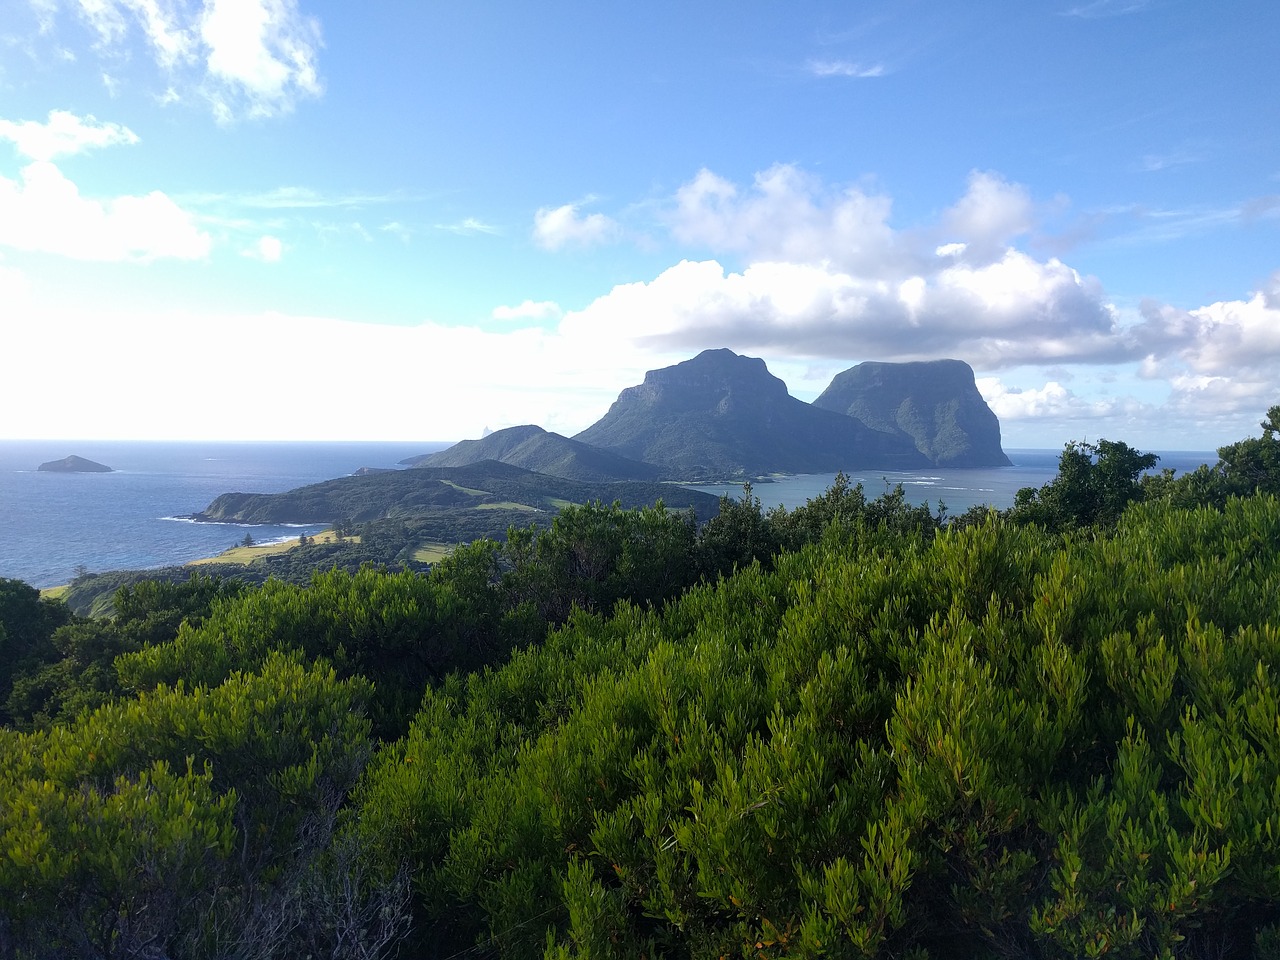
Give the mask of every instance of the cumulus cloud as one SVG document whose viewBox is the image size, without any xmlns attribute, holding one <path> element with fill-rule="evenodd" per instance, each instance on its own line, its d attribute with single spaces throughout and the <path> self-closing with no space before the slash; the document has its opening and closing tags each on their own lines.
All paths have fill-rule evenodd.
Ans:
<svg viewBox="0 0 1280 960">
<path fill-rule="evenodd" d="M 778 164 L 756 175 L 748 191 L 705 169 L 677 191 L 670 224 L 674 236 L 682 242 L 706 247 L 714 251 L 742 253 L 747 259 L 830 265 L 857 272 L 880 274 L 904 268 L 907 256 L 900 238 L 888 223 L 892 202 L 885 196 L 869 195 L 855 188 L 831 192 L 818 178 L 790 164 Z"/>
<path fill-rule="evenodd" d="M 558 304 L 552 301 L 533 301 L 527 299 L 515 306 L 499 305 L 493 309 L 491 315 L 493 319 L 503 321 L 533 320 L 538 321 L 557 318 L 563 313 Z"/>
<path fill-rule="evenodd" d="M 1123 411 L 1125 403 L 1114 398 L 1087 400 L 1078 396 L 1059 382 L 1050 381 L 1040 388 L 1026 388 L 1008 387 L 997 378 L 977 378 L 977 386 L 985 401 L 1002 421 L 1045 419 L 1094 419 L 1111 417 Z"/>
<path fill-rule="evenodd" d="M 83 197 L 76 186 L 50 161 L 36 161 L 22 168 L 16 181 L 0 176 L 0 245 L 22 250 L 52 253 L 80 260 L 145 262 L 161 258 L 198 259 L 208 256 L 211 246 L 210 236 L 199 229 L 193 217 L 162 192 L 155 191 L 143 196 L 122 196 L 101 200 Z"/>
<path fill-rule="evenodd" d="M 1190 310 L 1149 302 L 1142 305 L 1143 322 L 1134 330 L 1145 356 L 1139 372 L 1148 379 L 1168 380 L 1172 388 L 1171 406 L 1187 411 L 1216 409 L 1228 413 L 1268 406 L 1277 401 L 1276 370 L 1280 369 L 1280 273 L 1276 274 L 1248 299 L 1221 301 Z"/>
<path fill-rule="evenodd" d="M 1045 381 L 1034 388 L 993 386 L 989 392 L 998 413 L 1017 423 L 1101 424 L 1117 432 L 1159 412 L 1188 411 L 1198 402 L 1226 417 L 1275 395 L 1273 370 L 1280 369 L 1280 273 L 1252 297 L 1190 309 L 1148 303 L 1137 313 L 1113 306 L 1099 280 L 1083 274 L 1059 257 L 1036 256 L 1020 247 L 1037 229 L 1041 207 L 1026 188 L 990 171 L 972 171 L 957 200 L 929 221 L 896 226 L 890 197 L 858 187 L 834 187 L 794 165 L 780 163 L 739 184 L 705 168 L 674 192 L 664 214 L 674 240 L 712 255 L 679 262 L 651 278 L 617 286 L 585 307 L 565 313 L 559 328 L 564 337 L 597 344 L 596 350 L 682 358 L 704 348 L 725 346 L 782 364 L 848 364 L 866 359 L 901 361 L 949 356 L 964 359 L 983 372 L 1039 368 Z M 1072 393 L 1061 376 L 1042 371 L 1069 363 L 1123 371 L 1137 397 Z"/>
<path fill-rule="evenodd" d="M 299 98 L 319 96 L 324 89 L 318 71 L 318 52 L 323 44 L 318 20 L 302 15 L 295 0 L 74 0 L 41 0 L 41 29 L 52 30 L 59 6 L 69 6 L 96 33 L 100 52 L 129 58 L 134 35 L 140 35 L 152 60 L 169 79 L 166 100 L 182 99 L 181 88 L 192 90 L 208 102 L 218 121 L 227 122 L 244 117 L 269 117 L 290 111 Z"/>
<path fill-rule="evenodd" d="M 295 0 L 206 0 L 199 23 L 200 35 L 205 47 L 208 82 L 206 91 L 218 119 L 232 120 L 243 106 L 250 117 L 265 117 L 289 110 L 298 96 L 317 96 L 323 91 L 317 68 L 317 52 L 321 44 L 319 21 L 300 15 Z"/>
<path fill-rule="evenodd" d="M 978 268 L 951 264 L 930 274 L 893 279 L 861 276 L 822 265 L 768 261 L 754 263 L 740 272 L 729 272 L 717 261 L 684 261 L 649 281 L 618 286 L 583 310 L 567 315 L 566 325 L 623 331 L 635 345 L 670 350 L 693 350 L 715 345 L 801 356 L 912 360 L 956 355 L 986 370 L 1032 363 L 1127 359 L 1136 348 L 1118 328 L 1113 310 L 1103 301 L 1098 285 L 1056 260 L 1042 263 L 1011 249 L 1001 261 Z"/>
<path fill-rule="evenodd" d="M 580 214 L 581 204 L 569 203 L 556 208 L 540 207 L 535 214 L 533 237 L 538 246 L 553 251 L 569 246 L 588 247 L 613 241 L 619 233 L 619 226 L 614 220 L 600 213 Z"/>
<path fill-rule="evenodd" d="M 0 118 L 0 140 L 10 140 L 22 156 L 39 161 L 50 161 L 62 156 L 76 155 L 90 149 L 121 145 L 131 145 L 139 142 L 138 136 L 130 129 L 117 123 L 101 122 L 91 115 L 82 118 L 64 110 L 51 110 L 45 122 L 29 120 L 15 121 Z"/>
<path fill-rule="evenodd" d="M 963 253 L 969 259 L 987 260 L 999 257 L 1014 240 L 1030 231 L 1034 223 L 1034 209 L 1030 194 L 1023 185 L 1009 183 L 994 173 L 974 171 L 970 176 L 966 193 L 943 217 L 942 226 L 950 235 L 963 237 L 965 245 Z"/>
</svg>

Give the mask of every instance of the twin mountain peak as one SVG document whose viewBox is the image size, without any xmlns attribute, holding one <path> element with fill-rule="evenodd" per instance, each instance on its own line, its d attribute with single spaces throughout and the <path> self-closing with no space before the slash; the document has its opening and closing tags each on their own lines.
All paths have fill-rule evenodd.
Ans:
<svg viewBox="0 0 1280 960">
<path fill-rule="evenodd" d="M 840 373 L 811 405 L 789 395 L 785 382 L 770 374 L 763 360 L 716 348 L 669 367 L 647 372 L 643 383 L 623 390 L 604 417 L 571 439 L 530 424 L 498 430 L 479 440 L 463 441 L 445 450 L 405 462 L 414 466 L 447 467 L 496 460 L 541 473 L 579 480 L 699 480 L 758 477 L 781 473 L 820 473 L 869 468 L 907 470 L 930 466 L 986 467 L 1010 464 L 1001 447 L 999 421 L 980 395 L 970 365 L 954 359 L 901 363 L 865 362 Z"/>
</svg>

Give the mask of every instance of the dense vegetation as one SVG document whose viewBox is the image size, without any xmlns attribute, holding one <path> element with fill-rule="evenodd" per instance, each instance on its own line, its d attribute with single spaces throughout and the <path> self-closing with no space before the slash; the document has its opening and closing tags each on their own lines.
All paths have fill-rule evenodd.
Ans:
<svg viewBox="0 0 1280 960">
<path fill-rule="evenodd" d="M 1271 408 L 1261 436 L 1222 448 L 1218 465 L 1185 476 L 1143 475 L 1150 458 L 1119 442 L 1068 446 L 1054 482 L 1022 493 L 1010 512 L 973 511 L 949 523 L 895 493 L 872 501 L 843 481 L 802 509 L 765 512 L 749 493 L 700 527 L 686 513 L 592 505 L 563 511 L 549 529 L 513 530 L 505 543 L 478 541 L 425 574 L 372 569 L 318 573 L 307 587 L 273 581 L 255 588 L 212 579 L 123 590 L 113 620 L 83 622 L 18 582 L 0 581 L 0 685 L 8 728 L 0 731 L 0 956 L 31 957 L 1028 957 L 1275 957 L 1280 952 L 1280 410 Z"/>
</svg>

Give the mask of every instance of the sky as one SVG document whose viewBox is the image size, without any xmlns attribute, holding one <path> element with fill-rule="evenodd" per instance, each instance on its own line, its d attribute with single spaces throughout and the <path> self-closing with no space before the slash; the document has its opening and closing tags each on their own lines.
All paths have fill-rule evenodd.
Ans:
<svg viewBox="0 0 1280 960">
<path fill-rule="evenodd" d="M 1010 447 L 1057 448 L 1069 440 L 1119 439 L 1145 450 L 1208 450 L 1250 435 L 1280 395 L 1280 11 L 1274 0 L 1056 0 L 674 3 L 342 3 L 313 0 L 0 0 L 0 439 L 456 440 L 527 422 L 570 435 L 587 427 L 646 372 L 721 346 L 762 358 L 797 398 L 811 400 L 854 363 L 955 357 L 969 363 Z"/>
</svg>

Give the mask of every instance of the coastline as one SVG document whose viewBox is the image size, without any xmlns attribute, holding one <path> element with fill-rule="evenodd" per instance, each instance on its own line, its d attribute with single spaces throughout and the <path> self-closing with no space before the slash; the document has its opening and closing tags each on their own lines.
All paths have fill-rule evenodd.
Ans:
<svg viewBox="0 0 1280 960">
<path fill-rule="evenodd" d="M 302 534 L 296 537 L 279 539 L 248 545 L 240 544 L 226 549 L 215 555 L 203 557 L 184 562 L 178 566 L 196 568 L 207 565 L 230 564 L 246 566 L 259 558 L 287 553 L 301 546 Z M 331 527 L 312 535 L 306 535 L 309 543 L 321 544 L 334 542 L 337 534 Z M 49 599 L 57 599 L 65 594 L 71 587 L 70 583 L 40 589 L 41 597 Z M 358 536 L 347 536 L 346 541 L 358 542 Z"/>
</svg>

